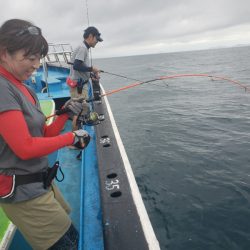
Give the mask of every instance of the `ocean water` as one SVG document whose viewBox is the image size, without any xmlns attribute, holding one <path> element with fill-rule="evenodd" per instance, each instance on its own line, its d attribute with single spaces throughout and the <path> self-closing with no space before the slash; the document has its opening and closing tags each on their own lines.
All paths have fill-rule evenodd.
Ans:
<svg viewBox="0 0 250 250">
<path fill-rule="evenodd" d="M 122 138 L 150 218 L 162 249 L 177 250 L 233 250 L 250 249 L 250 94 L 238 86 L 226 81 L 200 77 L 174 79 L 146 84 L 108 96 Z M 250 87 L 250 46 L 234 48 L 137 56 L 93 60 L 93 64 L 106 71 L 141 80 L 147 80 L 166 75 L 193 73 L 204 73 L 227 77 L 242 82 Z M 107 91 L 127 85 L 135 81 L 125 79 L 107 74 L 101 74 L 101 81 Z"/>
</svg>

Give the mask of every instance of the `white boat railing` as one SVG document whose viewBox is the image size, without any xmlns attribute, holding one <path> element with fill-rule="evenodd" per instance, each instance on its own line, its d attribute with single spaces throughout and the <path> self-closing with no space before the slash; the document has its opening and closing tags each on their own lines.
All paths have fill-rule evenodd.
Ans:
<svg viewBox="0 0 250 250">
<path fill-rule="evenodd" d="M 53 66 L 68 68 L 69 68 L 70 64 L 69 64 L 71 57 L 71 56 L 73 49 L 71 45 L 66 43 L 58 43 L 60 44 L 49 43 L 49 49 L 48 54 L 44 57 L 46 58 L 42 58 L 40 62 L 40 66 L 42 67 L 43 74 L 43 78 L 45 82 L 45 86 L 41 91 L 43 94 L 46 90 L 48 94 L 49 97 L 50 95 L 48 84 L 48 77 L 49 79 L 48 72 L 48 65 Z"/>
<path fill-rule="evenodd" d="M 49 43 L 49 51 L 46 57 L 45 56 L 45 61 L 48 63 L 57 63 L 61 66 L 64 66 L 61 64 L 67 64 L 70 62 L 71 54 L 73 50 L 71 45 L 66 43 L 62 43 L 58 44 Z"/>
</svg>

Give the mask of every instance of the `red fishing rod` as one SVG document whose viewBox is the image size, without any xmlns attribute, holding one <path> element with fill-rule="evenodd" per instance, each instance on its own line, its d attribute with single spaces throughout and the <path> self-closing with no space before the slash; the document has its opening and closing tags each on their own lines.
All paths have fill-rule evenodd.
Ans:
<svg viewBox="0 0 250 250">
<path fill-rule="evenodd" d="M 145 81 L 139 81 L 139 80 L 136 82 L 117 89 L 111 90 L 101 95 L 101 97 L 110 95 L 127 89 L 131 88 L 148 83 L 152 83 L 152 82 L 164 80 L 177 78 L 192 77 L 209 77 L 207 78 L 222 80 L 227 81 L 233 84 L 237 85 L 245 90 L 246 92 L 250 92 L 250 86 L 248 86 L 238 81 L 222 76 L 213 75 L 209 74 L 175 74 L 177 75 L 163 76 L 153 79 Z M 120 76 L 120 77 L 122 76 L 104 71 L 102 72 L 105 73 Z M 125 77 L 128 79 L 130 78 Z"/>
<path fill-rule="evenodd" d="M 117 74 L 116 74 L 101 70 L 100 72 L 102 73 L 106 73 L 112 75 L 124 78 L 129 80 L 133 80 L 137 81 L 133 83 L 120 88 L 114 89 L 106 92 L 100 95 L 100 97 L 102 97 L 110 95 L 121 91 L 139 86 L 144 84 L 151 83 L 156 81 L 160 81 L 170 79 L 180 78 L 191 77 L 207 77 L 211 79 L 223 80 L 229 82 L 242 88 L 247 92 L 250 92 L 250 86 L 248 86 L 236 80 L 231 79 L 223 76 L 220 76 L 208 74 L 179 74 L 166 76 L 162 76 L 157 78 L 144 81 L 136 80 L 138 79 L 131 78 Z M 56 112 L 56 113 L 47 117 L 47 119 L 48 119 L 54 116 L 62 114 L 67 112 L 67 110 L 66 109 L 62 109 L 57 111 Z M 85 101 L 87 102 L 91 102 L 96 100 L 92 98 L 87 100 Z"/>
</svg>

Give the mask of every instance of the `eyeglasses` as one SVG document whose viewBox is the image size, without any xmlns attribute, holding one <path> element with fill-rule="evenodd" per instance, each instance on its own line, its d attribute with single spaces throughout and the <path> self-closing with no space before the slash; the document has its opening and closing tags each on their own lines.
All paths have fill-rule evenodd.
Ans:
<svg viewBox="0 0 250 250">
<path fill-rule="evenodd" d="M 41 29 L 35 26 L 30 26 L 28 27 L 24 29 L 23 29 L 16 34 L 17 38 L 18 37 L 20 36 L 28 33 L 32 35 L 41 35 Z"/>
</svg>

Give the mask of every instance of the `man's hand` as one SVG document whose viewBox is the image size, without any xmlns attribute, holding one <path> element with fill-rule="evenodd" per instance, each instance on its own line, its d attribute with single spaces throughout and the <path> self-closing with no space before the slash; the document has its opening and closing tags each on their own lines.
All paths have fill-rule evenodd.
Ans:
<svg viewBox="0 0 250 250">
<path fill-rule="evenodd" d="M 57 111 L 57 115 L 59 113 L 66 113 L 70 116 L 69 117 L 73 118 L 73 116 L 77 116 L 81 113 L 83 106 L 83 102 L 85 102 L 84 98 L 80 97 L 82 98 L 72 98 L 65 103 L 61 110 L 60 109 L 58 113 Z"/>
</svg>

